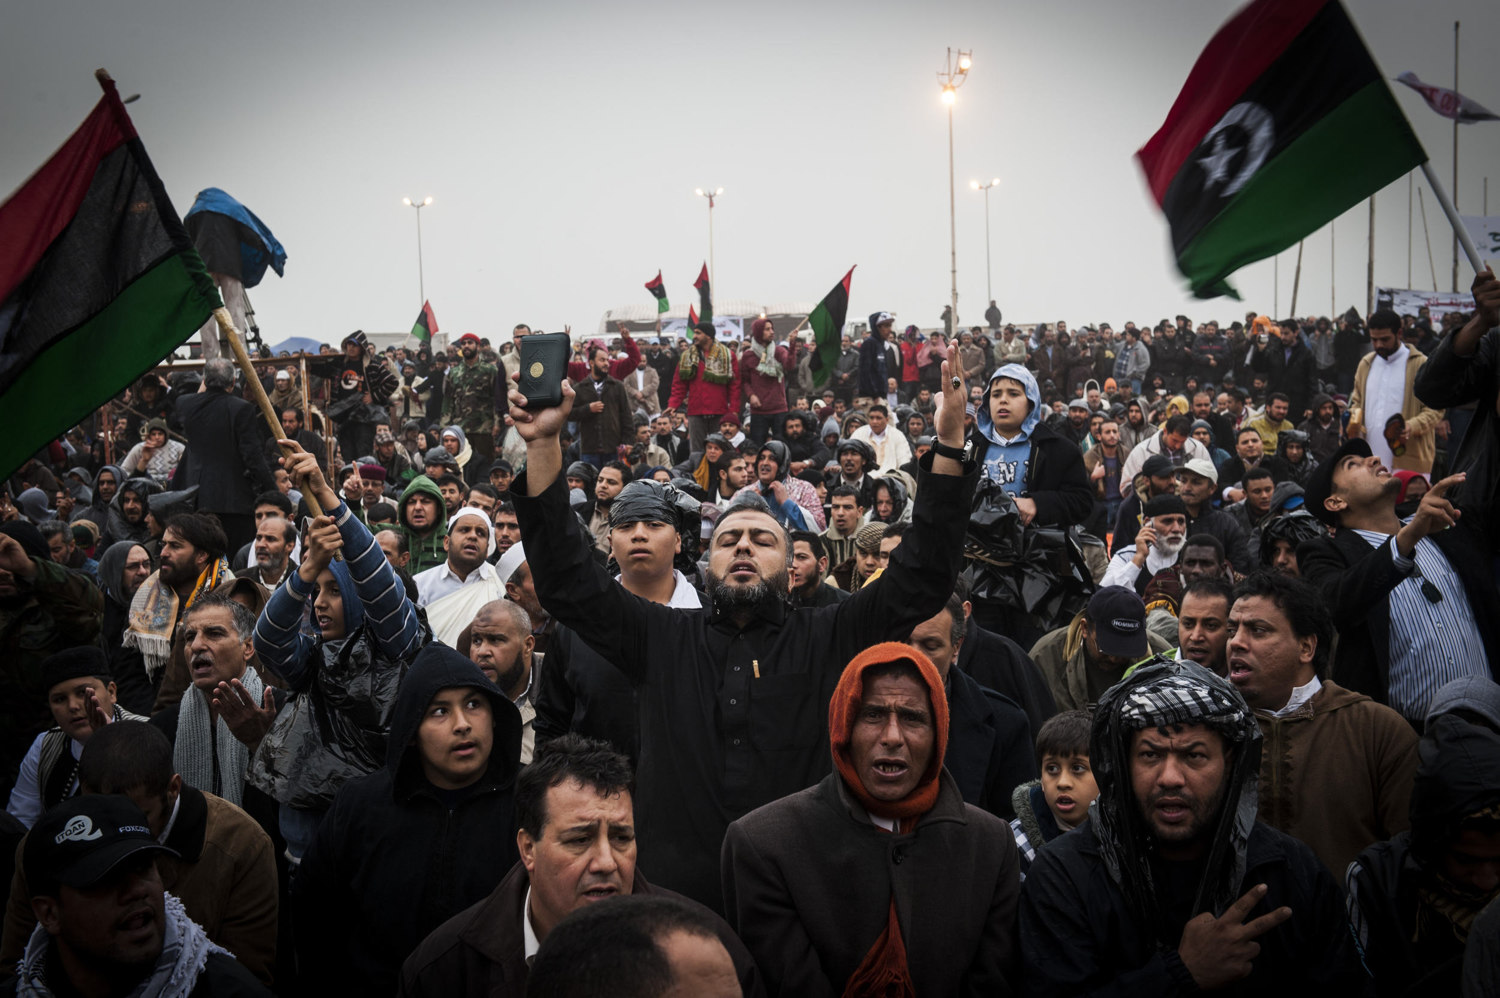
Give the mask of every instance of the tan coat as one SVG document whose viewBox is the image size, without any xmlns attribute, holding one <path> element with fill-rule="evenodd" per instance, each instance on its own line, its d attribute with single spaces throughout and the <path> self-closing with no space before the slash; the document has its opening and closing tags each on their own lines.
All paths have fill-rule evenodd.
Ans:
<svg viewBox="0 0 1500 998">
<path fill-rule="evenodd" d="M 1259 819 L 1307 844 L 1338 878 L 1365 847 L 1409 828 L 1409 805 L 1417 759 L 1418 737 L 1401 715 L 1363 695 L 1325 681 L 1319 691 L 1296 711 L 1280 719 L 1256 710 L 1263 737 L 1259 798 Z"/>
<path fill-rule="evenodd" d="M 1430 473 L 1435 459 L 1434 427 L 1444 418 L 1445 410 L 1429 408 L 1417 398 L 1414 389 L 1415 378 L 1427 359 L 1426 355 L 1411 348 L 1406 367 L 1405 390 L 1402 414 L 1407 426 L 1409 435 L 1404 454 L 1393 459 L 1394 470 L 1410 470 L 1426 474 Z M 1372 351 L 1362 358 L 1357 369 L 1349 404 L 1350 420 L 1347 430 L 1347 437 L 1365 436 L 1368 431 L 1364 423 L 1365 390 L 1372 361 L 1375 355 Z M 1384 427 L 1376 427 L 1375 432 L 1381 432 Z"/>
<path fill-rule="evenodd" d="M 1080 612 L 1067 627 L 1052 631 L 1042 637 L 1031 650 L 1031 657 L 1042 673 L 1052 692 L 1059 711 L 1092 709 L 1102 693 L 1120 680 L 1123 675 L 1102 670 L 1090 664 L 1087 659 L 1082 628 L 1084 618 Z M 1171 650 L 1173 644 L 1148 631 L 1148 656 Z"/>
</svg>

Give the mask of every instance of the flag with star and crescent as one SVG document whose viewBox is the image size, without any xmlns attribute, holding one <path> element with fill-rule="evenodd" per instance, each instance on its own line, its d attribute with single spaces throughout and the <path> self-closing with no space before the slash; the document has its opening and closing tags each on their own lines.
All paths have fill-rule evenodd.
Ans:
<svg viewBox="0 0 1500 998">
<path fill-rule="evenodd" d="M 1281 251 L 1428 159 L 1345 10 L 1337 0 L 1253 0 L 1222 27 L 1202 52 L 1160 130 L 1136 153 L 1153 196 L 1168 218 L 1177 263 L 1197 297 L 1238 296 L 1227 280 L 1237 269 Z"/>
</svg>

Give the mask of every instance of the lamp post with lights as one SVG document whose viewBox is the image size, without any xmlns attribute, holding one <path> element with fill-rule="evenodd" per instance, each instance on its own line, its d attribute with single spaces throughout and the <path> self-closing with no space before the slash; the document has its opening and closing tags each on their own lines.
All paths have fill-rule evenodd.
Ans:
<svg viewBox="0 0 1500 998">
<path fill-rule="evenodd" d="M 430 205 L 433 201 L 431 195 L 419 200 L 403 197 L 402 204 L 417 209 L 417 244 L 419 264 L 419 294 L 421 298 L 421 307 L 426 305 L 422 252 L 420 213 L 421 209 Z"/>
<path fill-rule="evenodd" d="M 709 259 L 708 267 L 709 271 L 709 277 L 711 285 L 716 282 L 716 272 L 714 266 L 713 231 L 713 210 L 717 198 L 723 194 L 725 188 L 721 186 L 714 188 L 695 188 L 695 195 L 708 199 Z"/>
<path fill-rule="evenodd" d="M 967 80 L 967 74 L 972 66 L 971 51 L 955 50 L 950 47 L 947 51 L 945 69 L 937 74 L 941 85 L 941 99 L 947 107 L 950 180 L 950 222 L 951 324 L 955 335 L 958 330 L 956 260 L 956 204 L 954 170 L 953 108 L 956 98 L 956 90 Z"/>
<path fill-rule="evenodd" d="M 993 295 L 991 283 L 991 258 L 990 235 L 989 191 L 1000 184 L 1000 178 L 993 178 L 990 182 L 982 184 L 978 181 L 970 181 L 971 189 L 982 191 L 985 196 L 986 267 L 987 301 L 993 301 Z"/>
</svg>

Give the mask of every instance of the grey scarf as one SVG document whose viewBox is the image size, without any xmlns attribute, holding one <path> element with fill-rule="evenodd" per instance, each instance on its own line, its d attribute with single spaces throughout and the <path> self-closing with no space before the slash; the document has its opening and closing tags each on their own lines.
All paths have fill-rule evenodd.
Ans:
<svg viewBox="0 0 1500 998">
<path fill-rule="evenodd" d="M 174 767 L 188 785 L 217 795 L 237 806 L 242 806 L 244 785 L 250 759 L 248 747 L 237 739 L 222 720 L 213 718 L 206 697 L 195 688 L 189 688 L 183 695 L 173 751 Z M 256 705 L 261 704 L 263 683 L 253 668 L 247 668 L 240 681 Z"/>
<path fill-rule="evenodd" d="M 162 951 L 151 973 L 129 994 L 128 998 L 183 998 L 191 993 L 211 954 L 216 953 L 232 956 L 228 951 L 209 940 L 205 931 L 188 917 L 181 902 L 170 893 L 164 893 L 165 925 Z M 16 994 L 21 998 L 50 998 L 55 993 L 46 980 L 46 966 L 51 937 L 40 924 L 32 932 L 17 972 Z"/>
</svg>

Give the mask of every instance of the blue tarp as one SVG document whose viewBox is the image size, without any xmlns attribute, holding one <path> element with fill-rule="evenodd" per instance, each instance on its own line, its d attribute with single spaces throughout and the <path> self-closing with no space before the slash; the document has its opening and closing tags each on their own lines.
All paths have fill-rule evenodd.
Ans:
<svg viewBox="0 0 1500 998">
<path fill-rule="evenodd" d="M 184 218 L 184 223 L 209 270 L 238 278 L 245 288 L 255 287 L 261 280 L 268 264 L 280 277 L 284 274 L 286 251 L 265 224 L 250 210 L 221 189 L 207 188 L 200 192 Z"/>
</svg>

